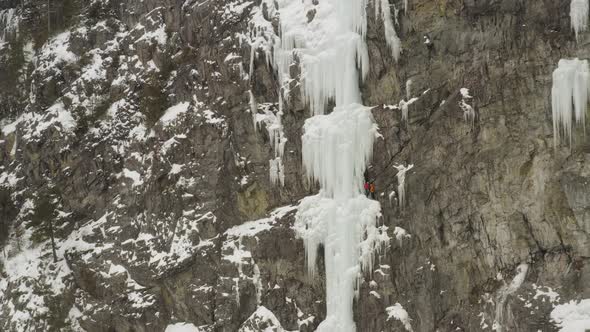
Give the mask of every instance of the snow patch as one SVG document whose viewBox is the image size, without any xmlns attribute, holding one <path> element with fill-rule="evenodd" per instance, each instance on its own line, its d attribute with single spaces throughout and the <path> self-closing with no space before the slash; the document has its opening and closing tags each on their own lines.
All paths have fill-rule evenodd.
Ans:
<svg viewBox="0 0 590 332">
<path fill-rule="evenodd" d="M 555 322 L 558 327 L 560 332 L 587 332 L 590 328 L 590 299 L 584 299 L 580 301 L 571 301 L 567 303 L 555 306 L 550 315 L 551 319 Z"/>
<path fill-rule="evenodd" d="M 400 303 L 396 303 L 395 305 L 387 307 L 386 310 L 388 316 L 387 320 L 393 318 L 400 321 L 403 324 L 406 331 L 411 332 L 413 331 L 411 324 L 411 320 L 408 313 L 407 312 Z"/>
<path fill-rule="evenodd" d="M 180 322 L 178 323 L 171 324 L 166 327 L 165 332 L 201 332 L 204 331 L 200 329 L 192 323 Z"/>
<path fill-rule="evenodd" d="M 183 102 L 175 105 L 167 109 L 164 114 L 160 119 L 160 121 L 164 126 L 168 126 L 170 125 L 177 120 L 178 116 L 187 112 L 189 108 L 189 102 Z"/>
<path fill-rule="evenodd" d="M 401 241 L 405 238 L 410 238 L 411 236 L 412 235 L 408 234 L 406 230 L 400 227 L 397 227 L 397 225 L 394 229 L 394 234 L 397 240 L 401 243 Z"/>
</svg>

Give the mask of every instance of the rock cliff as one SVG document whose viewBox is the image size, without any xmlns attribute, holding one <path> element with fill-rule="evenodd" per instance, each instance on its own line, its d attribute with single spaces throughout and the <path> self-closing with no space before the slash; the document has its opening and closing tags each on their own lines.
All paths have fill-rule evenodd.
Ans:
<svg viewBox="0 0 590 332">
<path fill-rule="evenodd" d="M 277 1 L 209 0 L 0 0 L 0 248 L 0 330 L 14 331 L 313 331 L 326 316 L 326 286 L 321 249 L 316 275 L 308 273 L 304 244 L 293 229 L 300 200 L 318 192 L 319 185 L 307 177 L 302 160 L 302 128 L 312 112 L 302 93 L 304 76 L 296 56 L 288 65 L 287 81 L 279 74 L 273 56 L 273 36 L 281 35 Z M 357 331 L 559 331 L 590 320 L 590 156 L 590 140 L 581 127 L 574 128 L 572 143 L 554 141 L 551 93 L 553 72 L 562 58 L 590 58 L 590 33 L 573 31 L 569 0 L 382 0 L 380 6 L 391 5 L 389 15 L 379 15 L 375 1 L 367 1 L 366 40 L 369 64 L 361 89 L 363 103 L 369 106 L 379 130 L 367 176 L 375 180 L 382 216 L 378 219 L 391 239 L 376 258 L 372 270 L 363 272 L 353 310 Z M 309 25 L 322 18 L 313 8 L 328 0 L 304 1 Z M 388 27 L 393 27 L 401 43 L 399 58 L 392 49 Z"/>
</svg>

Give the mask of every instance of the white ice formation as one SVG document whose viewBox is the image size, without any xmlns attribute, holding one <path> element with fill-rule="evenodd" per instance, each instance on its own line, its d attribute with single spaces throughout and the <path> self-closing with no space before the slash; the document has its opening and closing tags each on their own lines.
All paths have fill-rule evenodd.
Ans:
<svg viewBox="0 0 590 332">
<path fill-rule="evenodd" d="M 259 9 L 253 12 L 251 33 L 247 38 L 253 47 L 261 49 L 268 56 L 272 52 L 271 64 L 277 72 L 280 84 L 279 96 L 284 96 L 287 104 L 293 80 L 298 79 L 301 95 L 314 116 L 306 121 L 302 138 L 303 164 L 310 181 L 318 181 L 321 187 L 320 194 L 303 199 L 299 206 L 295 226 L 297 234 L 304 240 L 309 273 L 315 273 L 317 252 L 321 244 L 324 248 L 327 295 L 326 320 L 319 325 L 318 331 L 334 331 L 351 332 L 356 330 L 352 309 L 361 271 L 372 271 L 373 258 L 389 240 L 385 226 L 377 226 L 380 209 L 380 202 L 366 198 L 361 191 L 364 171 L 372 155 L 373 142 L 379 135 L 369 107 L 362 106 L 359 82 L 364 79 L 369 68 L 369 60 L 365 37 L 367 26 L 366 9 L 370 0 L 323 0 L 319 2 L 312 0 L 261 0 L 266 6 L 266 13 Z M 376 15 L 382 19 L 388 44 L 396 60 L 402 50 L 396 33 L 389 2 L 385 0 L 374 0 Z M 267 17 L 278 18 L 280 36 L 276 36 Z M 324 116 L 327 107 L 332 101 L 335 105 L 333 112 Z M 293 66 L 299 66 L 300 77 L 293 77 Z M 271 160 L 271 173 L 281 167 Z"/>
<path fill-rule="evenodd" d="M 570 6 L 570 14 L 571 26 L 575 33 L 577 41 L 579 39 L 579 34 L 587 30 L 588 23 L 589 7 L 589 0 L 572 0 Z"/>
<path fill-rule="evenodd" d="M 320 194 L 302 199 L 296 218 L 296 231 L 304 241 L 309 274 L 315 274 L 317 252 L 320 245 L 324 246 L 326 285 L 327 316 L 325 321 L 318 327 L 318 331 L 355 331 L 352 311 L 355 292 L 361 271 L 372 271 L 372 264 L 375 256 L 389 239 L 384 226 L 378 227 L 376 222 L 380 214 L 380 202 L 365 197 L 361 191 L 364 171 L 367 163 L 371 157 L 373 143 L 378 134 L 370 109 L 358 104 L 351 104 L 346 106 L 338 107 L 328 115 L 318 115 L 306 120 L 302 140 L 304 166 L 309 177 L 318 181 L 321 187 Z"/>
<path fill-rule="evenodd" d="M 397 61 L 402 51 L 401 42 L 395 30 L 394 23 L 391 16 L 391 9 L 388 0 L 374 0 L 375 12 L 376 17 L 381 17 L 383 21 L 385 37 L 387 44 L 390 48 L 393 58 Z M 407 0 L 404 7 L 407 8 Z M 409 95 L 407 99 L 410 99 Z"/>
<path fill-rule="evenodd" d="M 296 218 L 296 231 L 305 243 L 308 269 L 311 274 L 315 273 L 317 252 L 321 244 L 324 248 L 327 295 L 327 319 L 319 325 L 318 331 L 355 331 L 356 327 L 353 319 L 353 303 L 361 271 L 371 271 L 374 256 L 388 240 L 385 227 L 377 227 L 377 219 L 380 215 L 380 203 L 364 196 L 361 191 L 364 171 L 371 157 L 374 139 L 379 136 L 369 107 L 362 107 L 359 83 L 366 75 L 369 63 L 365 38 L 367 19 L 366 12 L 367 0 L 324 0 L 315 6 L 311 0 L 297 1 L 280 0 L 278 4 L 281 36 L 274 48 L 274 63 L 284 88 L 290 80 L 289 67 L 296 63 L 300 65 L 302 95 L 314 116 L 306 121 L 302 141 L 304 167 L 310 180 L 317 180 L 321 187 L 320 194 L 302 199 Z M 380 8 L 384 23 L 392 35 L 386 36 L 389 43 L 395 35 L 388 1 L 382 1 Z M 336 106 L 331 114 L 323 115 L 329 101 L 333 101 Z M 312 19 L 307 15 L 310 10 L 315 11 Z M 389 45 L 394 53 L 393 46 L 400 48 L 398 43 Z"/>
<path fill-rule="evenodd" d="M 579 301 L 573 301 L 555 306 L 550 315 L 552 320 L 560 327 L 559 332 L 581 332 L 590 330 L 590 299 L 583 299 Z"/>
<path fill-rule="evenodd" d="M 572 60 L 562 59 L 558 62 L 558 67 L 553 73 L 552 100 L 553 129 L 554 133 L 554 146 L 558 145 L 562 136 L 566 138 L 571 146 L 573 121 L 585 130 L 585 121 L 590 85 L 590 72 L 589 65 L 587 60 L 580 60 L 576 58 Z"/>
<path fill-rule="evenodd" d="M 398 199 L 399 207 L 403 209 L 405 198 L 405 179 L 407 171 L 411 170 L 414 166 L 415 165 L 411 164 L 407 166 L 400 165 L 396 165 L 395 167 L 398 171 L 397 175 L 396 175 L 398 182 L 398 194 L 399 198 Z"/>
<path fill-rule="evenodd" d="M 361 194 L 364 170 L 372 155 L 372 149 L 374 140 L 378 134 L 370 109 L 358 104 L 351 104 L 343 107 L 336 107 L 334 111 L 328 115 L 320 115 L 312 117 L 305 122 L 302 140 L 302 149 L 304 166 L 310 179 L 317 179 L 320 183 L 322 189 L 326 196 L 342 199 L 347 199 Z"/>
<path fill-rule="evenodd" d="M 473 98 L 469 93 L 469 89 L 465 88 L 461 88 L 460 91 L 462 98 L 462 99 L 459 103 L 459 105 L 462 111 L 463 111 L 463 115 L 465 122 L 469 122 L 472 127 L 475 125 L 475 111 L 471 105 L 467 102 Z"/>
</svg>

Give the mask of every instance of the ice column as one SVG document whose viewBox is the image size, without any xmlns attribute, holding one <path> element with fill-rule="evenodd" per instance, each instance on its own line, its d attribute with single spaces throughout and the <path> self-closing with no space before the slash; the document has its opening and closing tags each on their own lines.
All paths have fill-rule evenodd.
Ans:
<svg viewBox="0 0 590 332">
<path fill-rule="evenodd" d="M 378 134 L 369 108 L 358 104 L 351 104 L 346 106 L 338 107 L 329 115 L 318 115 L 307 120 L 304 127 L 304 134 L 302 138 L 304 166 L 310 179 L 316 179 L 321 185 L 320 194 L 303 199 L 298 210 L 295 227 L 299 236 L 303 238 L 306 250 L 307 266 L 310 274 L 315 274 L 317 252 L 321 243 L 324 247 L 326 284 L 327 318 L 320 325 L 317 331 L 336 331 L 351 332 L 356 330 L 353 318 L 353 302 L 357 285 L 361 271 L 372 271 L 373 258 L 389 240 L 384 226 L 378 227 L 376 222 L 380 214 L 380 202 L 365 197 L 361 192 L 364 171 L 367 162 L 371 156 L 373 143 Z"/>
<path fill-rule="evenodd" d="M 398 201 L 400 208 L 403 208 L 404 204 L 405 196 L 405 179 L 407 171 L 411 170 L 414 166 L 415 165 L 411 164 L 407 166 L 400 165 L 396 165 L 395 167 L 398 171 L 397 175 L 398 185 L 398 189 L 399 201 Z"/>
<path fill-rule="evenodd" d="M 554 138 L 554 145 L 557 146 L 562 136 L 567 138 L 571 146 L 572 140 L 572 133 L 573 119 L 578 125 L 583 127 L 585 132 L 585 119 L 587 110 L 588 96 L 588 90 L 590 87 L 590 72 L 589 65 L 587 60 L 580 60 L 576 58 L 572 60 L 563 59 L 559 61 L 558 66 L 553 73 L 552 100 L 552 107 Z"/>
<path fill-rule="evenodd" d="M 303 164 L 309 180 L 319 182 L 321 189 L 318 195 L 307 197 L 300 203 L 296 217 L 295 230 L 305 243 L 308 272 L 313 275 L 316 271 L 317 252 L 321 244 L 324 249 L 325 262 L 327 317 L 319 326 L 318 331 L 352 332 L 356 330 L 353 318 L 353 302 L 361 271 L 371 271 L 374 256 L 388 240 L 385 226 L 377 227 L 377 219 L 380 215 L 380 205 L 378 201 L 368 199 L 361 191 L 364 171 L 372 153 L 373 142 L 378 135 L 377 128 L 369 108 L 361 105 L 359 82 L 365 77 L 369 66 L 368 54 L 365 39 L 367 20 L 366 12 L 367 0 L 324 0 L 317 2 L 310 0 L 276 0 L 280 22 L 280 37 L 274 45 L 273 64 L 278 73 L 282 88 L 287 90 L 292 82 L 290 67 L 296 65 L 300 67 L 301 94 L 314 116 L 305 122 L 302 143 Z M 374 0 L 384 9 L 380 13 L 383 18 L 392 52 L 396 55 L 393 25 L 388 1 Z M 332 113 L 324 115 L 327 105 L 332 101 L 336 104 Z"/>
</svg>

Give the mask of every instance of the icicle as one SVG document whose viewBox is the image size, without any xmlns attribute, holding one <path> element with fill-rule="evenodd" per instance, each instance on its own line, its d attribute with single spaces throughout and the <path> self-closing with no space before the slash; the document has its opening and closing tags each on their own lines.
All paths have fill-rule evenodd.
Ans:
<svg viewBox="0 0 590 332">
<path fill-rule="evenodd" d="M 254 95 L 251 90 L 248 91 L 249 95 L 249 100 L 250 110 L 252 117 L 254 128 L 256 132 L 257 129 L 257 108 L 258 108 L 256 100 Z"/>
<path fill-rule="evenodd" d="M 402 51 L 401 46 L 401 42 L 395 30 L 392 19 L 391 14 L 390 6 L 388 0 L 374 0 L 377 1 L 381 1 L 381 7 L 380 5 L 381 12 L 381 16 L 383 21 L 386 41 L 391 50 L 392 56 L 397 62 Z M 407 5 L 407 0 L 406 1 L 406 7 Z"/>
<path fill-rule="evenodd" d="M 575 33 L 576 38 L 579 42 L 579 34 L 587 30 L 589 10 L 589 0 L 572 0 L 570 6 L 570 14 L 571 26 Z"/>
<path fill-rule="evenodd" d="M 414 166 L 415 165 L 411 164 L 407 166 L 399 165 L 394 166 L 398 171 L 397 175 L 398 185 L 398 194 L 399 198 L 398 199 L 399 207 L 403 209 L 405 197 L 405 178 L 407 171 L 411 170 Z"/>
<path fill-rule="evenodd" d="M 585 119 L 587 110 L 588 94 L 588 89 L 590 89 L 590 68 L 587 60 L 580 60 L 576 58 L 572 60 L 563 59 L 559 61 L 558 66 L 553 73 L 552 100 L 552 107 L 554 138 L 554 145 L 556 148 L 562 135 L 568 139 L 570 147 L 572 143 L 572 119 L 575 119 L 577 125 L 582 126 L 585 133 Z"/>
<path fill-rule="evenodd" d="M 260 274 L 260 270 L 257 264 L 254 264 L 253 271 L 253 275 L 252 280 L 256 290 L 256 301 L 258 306 L 262 305 L 261 304 L 262 288 L 262 283 Z"/>
<path fill-rule="evenodd" d="M 277 157 L 274 159 L 269 160 L 269 166 L 270 180 L 272 184 L 279 184 L 284 187 L 284 166 L 281 157 Z"/>
<path fill-rule="evenodd" d="M 475 111 L 472 106 L 467 103 L 468 100 L 472 99 L 472 96 L 469 94 L 469 90 L 466 88 L 462 88 L 461 87 L 460 92 L 462 96 L 462 100 L 458 103 L 463 112 L 464 121 L 470 123 L 471 127 L 474 127 L 475 123 Z"/>
<path fill-rule="evenodd" d="M 409 106 L 418 100 L 418 99 L 419 98 L 415 97 L 407 101 L 403 100 L 403 99 L 399 102 L 398 107 L 402 112 L 402 122 L 406 122 L 406 127 L 408 126 L 409 118 Z"/>
<path fill-rule="evenodd" d="M 409 107 L 408 103 L 404 100 L 401 100 L 399 104 L 399 108 L 401 109 L 402 113 L 402 122 L 406 123 L 406 127 L 407 126 L 408 120 L 409 111 Z"/>
<path fill-rule="evenodd" d="M 410 79 L 409 78 L 406 82 L 405 87 L 406 85 L 406 96 L 407 100 L 409 100 L 411 99 L 412 91 L 411 92 L 413 81 Z"/>
<path fill-rule="evenodd" d="M 282 124 L 283 106 L 283 102 L 281 94 L 279 92 L 279 111 L 274 115 L 271 111 L 266 111 L 266 115 L 265 119 L 267 129 L 274 153 L 274 159 L 269 160 L 269 170 L 271 183 L 275 184 L 280 183 L 281 186 L 284 186 L 284 181 L 285 177 L 284 170 L 284 165 L 282 159 L 284 154 L 284 150 L 287 139 L 284 133 Z"/>
</svg>

